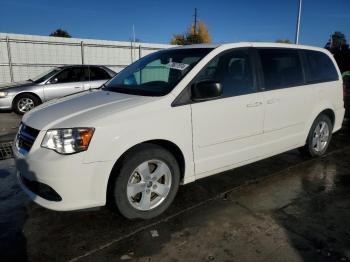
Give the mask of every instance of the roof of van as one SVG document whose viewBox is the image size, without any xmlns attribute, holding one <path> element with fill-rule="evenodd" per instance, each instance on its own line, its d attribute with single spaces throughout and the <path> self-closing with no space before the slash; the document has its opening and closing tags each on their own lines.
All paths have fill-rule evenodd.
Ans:
<svg viewBox="0 0 350 262">
<path fill-rule="evenodd" d="M 327 51 L 326 49 L 317 47 L 304 45 L 290 44 L 283 43 L 265 42 L 238 42 L 234 43 L 213 44 L 198 44 L 190 45 L 178 46 L 174 47 L 174 49 L 178 49 L 197 48 L 210 48 L 225 47 L 229 48 L 240 47 L 249 47 L 247 46 L 256 47 L 276 47 L 285 48 L 304 49 L 315 50 L 323 52 Z"/>
</svg>

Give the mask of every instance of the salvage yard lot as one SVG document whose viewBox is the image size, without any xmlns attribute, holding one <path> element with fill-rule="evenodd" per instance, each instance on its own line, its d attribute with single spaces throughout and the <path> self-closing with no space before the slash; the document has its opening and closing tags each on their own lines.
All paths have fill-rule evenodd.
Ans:
<svg viewBox="0 0 350 262">
<path fill-rule="evenodd" d="M 350 169 L 350 130 L 347 125 L 335 135 L 327 155 L 318 159 L 305 159 L 295 150 L 243 167 L 201 180 L 180 188 L 179 193 L 170 209 L 160 217 L 149 221 L 129 221 L 105 208 L 81 212 L 56 212 L 45 209 L 29 201 L 17 184 L 13 159 L 0 161 L 0 261 L 19 260 L 42 261 L 54 260 L 61 261 L 74 260 L 103 261 L 137 259 L 141 261 L 237 261 L 282 261 L 348 261 L 350 257 Z M 0 114 L 0 124 L 5 118 L 9 126 L 15 127 L 21 120 L 12 114 Z M 8 128 L 9 132 L 2 132 L 3 137 L 16 129 Z"/>
<path fill-rule="evenodd" d="M 0 111 L 0 142 L 12 140 L 12 139 L 17 131 L 19 125 L 22 117 L 14 113 L 10 112 L 6 112 Z"/>
</svg>

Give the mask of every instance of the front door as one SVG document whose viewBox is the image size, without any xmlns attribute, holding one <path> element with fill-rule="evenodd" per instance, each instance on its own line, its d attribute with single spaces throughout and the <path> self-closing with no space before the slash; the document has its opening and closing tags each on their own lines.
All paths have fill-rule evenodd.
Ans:
<svg viewBox="0 0 350 262">
<path fill-rule="evenodd" d="M 214 100 L 191 104 L 192 113 L 193 131 L 193 144 L 195 167 L 197 178 L 203 177 L 214 171 L 218 171 L 226 169 L 232 166 L 255 158 L 260 155 L 259 148 L 262 142 L 263 122 L 264 112 L 263 99 L 257 91 L 257 87 L 255 79 L 251 56 L 249 49 L 236 49 L 220 54 L 209 63 L 199 74 L 196 78 L 194 82 L 207 81 L 215 81 L 221 83 L 223 91 L 222 97 L 218 99 Z"/>
<path fill-rule="evenodd" d="M 46 83 L 44 87 L 45 101 L 73 94 L 84 90 L 83 84 L 84 78 L 83 71 L 81 67 L 71 67 L 63 70 L 56 75 L 51 78 L 47 84 Z"/>
</svg>

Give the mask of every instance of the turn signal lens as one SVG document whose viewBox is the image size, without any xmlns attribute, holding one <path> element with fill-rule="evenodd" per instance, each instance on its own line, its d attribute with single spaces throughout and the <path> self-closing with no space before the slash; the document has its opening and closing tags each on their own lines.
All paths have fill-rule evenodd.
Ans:
<svg viewBox="0 0 350 262">
<path fill-rule="evenodd" d="M 90 128 L 91 129 L 80 129 L 79 131 L 80 143 L 80 147 L 85 149 L 85 151 L 88 147 L 93 135 L 94 131 L 94 130 Z"/>
</svg>

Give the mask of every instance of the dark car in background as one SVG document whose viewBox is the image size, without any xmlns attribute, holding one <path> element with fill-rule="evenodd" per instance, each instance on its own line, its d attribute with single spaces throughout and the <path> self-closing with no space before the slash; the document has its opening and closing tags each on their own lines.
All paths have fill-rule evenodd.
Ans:
<svg viewBox="0 0 350 262">
<path fill-rule="evenodd" d="M 32 79 L 20 82 L 10 83 L 0 85 L 0 109 L 12 110 L 19 114 L 23 114 L 40 104 L 49 100 L 69 95 L 91 89 L 99 88 L 102 85 L 108 80 L 112 78 L 116 73 L 110 69 L 104 66 L 94 65 L 71 65 L 69 66 L 64 66 L 56 67 Z"/>
<path fill-rule="evenodd" d="M 342 74 L 343 78 L 344 92 L 344 106 L 346 110 L 345 115 L 348 119 L 350 116 L 350 71 L 347 71 Z"/>
</svg>

